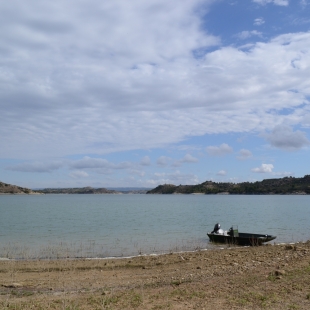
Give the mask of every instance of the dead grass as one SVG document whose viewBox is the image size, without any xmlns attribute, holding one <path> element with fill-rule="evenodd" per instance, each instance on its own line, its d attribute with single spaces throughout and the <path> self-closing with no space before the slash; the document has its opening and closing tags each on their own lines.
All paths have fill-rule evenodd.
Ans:
<svg viewBox="0 0 310 310">
<path fill-rule="evenodd" d="M 0 309 L 73 309 L 183 309 L 246 309 L 310 309 L 310 242 L 289 246 L 281 245 L 239 248 L 233 247 L 220 250 L 199 251 L 190 253 L 177 253 L 158 256 L 144 256 L 127 259 L 88 260 L 84 259 L 41 260 L 21 261 L 0 261 Z"/>
</svg>

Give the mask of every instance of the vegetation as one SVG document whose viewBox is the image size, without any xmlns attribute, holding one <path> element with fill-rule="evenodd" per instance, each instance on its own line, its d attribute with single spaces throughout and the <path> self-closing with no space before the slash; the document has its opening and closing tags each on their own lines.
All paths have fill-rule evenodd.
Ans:
<svg viewBox="0 0 310 310">
<path fill-rule="evenodd" d="M 143 189 L 134 189 L 127 191 L 110 190 L 105 188 L 94 188 L 90 187 L 76 188 L 48 188 L 34 191 L 29 189 L 20 187 L 13 185 L 0 182 L 0 194 L 123 194 L 127 193 L 140 194 L 148 193 L 146 194 L 253 194 L 257 195 L 268 194 L 310 194 L 310 175 L 306 175 L 302 178 L 288 177 L 277 179 L 266 179 L 262 181 L 252 182 L 233 183 L 227 182 L 219 183 L 211 181 L 206 181 L 197 185 L 181 185 L 177 186 L 172 184 L 168 184 L 160 185 L 153 189 L 148 191 Z"/>
<path fill-rule="evenodd" d="M 103 188 L 96 188 L 88 187 L 84 187 L 82 188 L 48 188 L 40 190 L 37 190 L 38 193 L 47 194 L 114 194 L 119 193 L 114 190 L 110 190 Z"/>
<path fill-rule="evenodd" d="M 42 194 L 145 194 L 147 191 L 147 189 L 142 189 L 132 188 L 117 190 L 111 190 L 104 188 L 82 187 L 84 188 L 47 188 L 40 190 L 35 191 Z"/>
<path fill-rule="evenodd" d="M 5 183 L 1 182 L 0 183 L 0 194 L 35 194 L 35 192 L 27 188 L 23 188 L 18 186 Z"/>
<path fill-rule="evenodd" d="M 266 179 L 262 181 L 258 181 L 253 183 L 249 182 L 235 183 L 220 183 L 209 181 L 196 185 L 181 185 L 177 186 L 170 184 L 160 185 L 154 189 L 147 192 L 149 194 L 193 194 L 197 193 L 206 194 L 253 194 L 257 195 L 264 194 L 310 194 L 310 175 L 306 175 L 302 178 L 286 177 L 278 179 Z"/>
</svg>

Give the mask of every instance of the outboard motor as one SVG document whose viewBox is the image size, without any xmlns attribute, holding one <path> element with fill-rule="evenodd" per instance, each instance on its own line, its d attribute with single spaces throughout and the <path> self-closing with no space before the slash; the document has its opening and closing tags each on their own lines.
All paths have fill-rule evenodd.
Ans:
<svg viewBox="0 0 310 310">
<path fill-rule="evenodd" d="M 219 231 L 221 226 L 220 225 L 218 222 L 216 225 L 215 223 L 214 230 L 210 233 L 218 233 L 218 231 Z"/>
</svg>

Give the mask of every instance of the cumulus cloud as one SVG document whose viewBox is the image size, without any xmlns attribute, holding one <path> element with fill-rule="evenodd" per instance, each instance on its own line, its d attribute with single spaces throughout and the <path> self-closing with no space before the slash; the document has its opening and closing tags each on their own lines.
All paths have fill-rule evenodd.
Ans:
<svg viewBox="0 0 310 310">
<path fill-rule="evenodd" d="M 242 40 L 244 40 L 249 38 L 253 36 L 263 37 L 262 36 L 262 32 L 256 31 L 257 30 L 254 30 L 250 31 L 243 31 L 237 34 L 236 37 L 237 37 Z"/>
<path fill-rule="evenodd" d="M 157 160 L 157 165 L 163 167 L 167 166 L 168 164 L 171 160 L 171 158 L 164 156 L 160 156 Z"/>
<path fill-rule="evenodd" d="M 258 173 L 272 173 L 272 171 L 274 168 L 275 167 L 271 164 L 263 164 L 259 167 L 251 169 L 251 171 Z"/>
<path fill-rule="evenodd" d="M 272 3 L 276 5 L 283 6 L 288 6 L 289 4 L 289 0 L 252 0 L 252 1 L 261 5 L 265 5 L 269 3 Z"/>
<path fill-rule="evenodd" d="M 149 184 L 149 186 L 156 186 L 162 184 L 169 184 L 180 185 L 178 184 L 187 185 L 191 185 L 200 183 L 199 179 L 196 175 L 192 174 L 183 174 L 178 170 L 172 173 L 155 173 L 152 177 L 147 180 L 147 184 Z"/>
<path fill-rule="evenodd" d="M 289 151 L 294 151 L 306 146 L 310 145 L 310 142 L 306 136 L 306 133 L 298 130 L 294 131 L 293 130 L 290 126 L 284 125 L 277 125 L 271 132 L 271 133 L 265 135 L 265 137 L 270 144 L 274 147 L 284 150 Z"/>
<path fill-rule="evenodd" d="M 306 114 L 302 119 L 302 125 L 305 127 L 310 127 L 310 114 Z"/>
<path fill-rule="evenodd" d="M 206 150 L 209 155 L 216 156 L 221 156 L 229 154 L 233 152 L 233 149 L 228 144 L 224 143 L 219 146 L 208 146 L 206 149 Z"/>
<path fill-rule="evenodd" d="M 133 175 L 137 175 L 141 177 L 145 176 L 145 171 L 143 171 L 139 169 L 131 169 L 130 168 L 129 173 Z"/>
<path fill-rule="evenodd" d="M 199 160 L 191 155 L 190 154 L 186 154 L 182 159 L 175 161 L 172 165 L 172 166 L 177 167 L 181 166 L 184 163 L 197 163 Z"/>
<path fill-rule="evenodd" d="M 251 151 L 250 151 L 246 149 L 241 149 L 238 154 L 237 158 L 240 160 L 246 160 L 252 157 L 253 156 Z"/>
<path fill-rule="evenodd" d="M 225 176 L 227 173 L 227 171 L 225 170 L 221 170 L 216 174 L 220 176 Z"/>
<path fill-rule="evenodd" d="M 198 161 L 198 159 L 189 154 L 187 154 L 180 160 L 184 163 L 197 163 Z"/>
<path fill-rule="evenodd" d="M 149 166 L 151 165 L 151 161 L 149 157 L 150 156 L 146 156 L 142 158 L 140 162 L 140 165 L 145 166 Z"/>
<path fill-rule="evenodd" d="M 261 18 L 256 18 L 254 21 L 254 25 L 259 26 L 263 25 L 265 22 L 264 18 L 260 17 Z"/>
<path fill-rule="evenodd" d="M 0 158 L 28 158 L 48 156 L 60 157 L 75 154 L 94 154 L 98 155 L 127 150 L 157 148 L 180 142 L 189 137 L 232 132 L 259 132 L 272 128 L 273 124 L 287 120 L 297 125 L 303 116 L 301 104 L 307 105 L 310 92 L 309 78 L 310 72 L 310 33 L 292 33 L 278 36 L 267 42 L 256 43 L 245 49 L 229 46 L 216 49 L 219 39 L 202 30 L 202 21 L 197 9 L 203 3 L 199 0 L 172 1 L 152 0 L 143 2 L 135 0 L 129 2 L 117 0 L 112 3 L 93 0 L 87 2 L 54 0 L 43 5 L 38 1 L 30 0 L 26 2 L 12 1 L 1 1 L 0 18 L 0 64 L 1 68 L 0 75 L 0 134 L 4 147 L 0 148 Z M 197 60 L 194 55 L 196 50 L 206 50 L 205 55 Z M 105 169 L 110 166 L 107 162 L 87 163 L 101 166 Z M 210 1 L 206 0 L 203 4 L 207 14 Z M 280 114 L 281 109 L 287 109 L 290 113 Z M 256 1 L 257 3 L 266 4 L 271 1 Z M 280 5 L 281 0 L 272 2 Z"/>
</svg>

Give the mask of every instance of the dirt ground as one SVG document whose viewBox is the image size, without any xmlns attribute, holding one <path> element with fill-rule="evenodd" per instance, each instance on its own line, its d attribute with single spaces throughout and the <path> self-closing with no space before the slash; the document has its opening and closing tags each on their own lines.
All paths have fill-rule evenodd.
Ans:
<svg viewBox="0 0 310 310">
<path fill-rule="evenodd" d="M 269 245 L 258 247 L 224 247 L 219 249 L 182 253 L 174 253 L 157 256 L 142 256 L 133 258 L 113 259 L 40 260 L 28 261 L 0 260 L 0 309 L 157 309 L 310 309 L 310 241 L 291 245 Z"/>
</svg>

